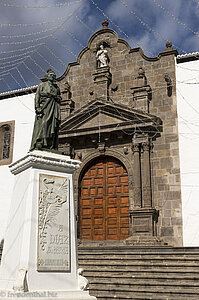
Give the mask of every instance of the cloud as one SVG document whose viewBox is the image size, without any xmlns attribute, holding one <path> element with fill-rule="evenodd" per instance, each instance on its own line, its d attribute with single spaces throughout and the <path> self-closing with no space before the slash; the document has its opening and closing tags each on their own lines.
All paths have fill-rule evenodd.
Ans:
<svg viewBox="0 0 199 300">
<path fill-rule="evenodd" d="M 198 38 L 196 35 L 180 23 L 186 23 L 187 27 L 194 28 L 194 21 L 197 17 L 199 10 L 199 5 L 182 0 L 175 1 L 171 0 L 168 0 L 165 7 L 165 1 L 154 0 L 162 6 L 160 7 L 156 5 L 153 0 L 147 0 L 149 1 L 142 0 L 138 1 L 134 0 L 114 0 L 110 5 L 107 10 L 113 21 L 117 22 L 127 34 L 133 38 L 141 47 L 146 49 L 150 52 L 157 52 L 161 51 L 165 44 L 165 40 L 171 40 L 179 49 L 179 53 L 184 46 L 184 40 L 189 36 L 193 36 L 193 47 L 190 43 L 189 48 L 183 50 L 189 52 L 193 48 L 195 49 L 195 46 L 198 42 Z M 131 46 L 132 42 L 130 42 Z"/>
</svg>

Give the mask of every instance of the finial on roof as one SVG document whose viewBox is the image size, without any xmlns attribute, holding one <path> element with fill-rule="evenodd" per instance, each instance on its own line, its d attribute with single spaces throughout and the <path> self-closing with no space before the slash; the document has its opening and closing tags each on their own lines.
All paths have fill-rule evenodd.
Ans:
<svg viewBox="0 0 199 300">
<path fill-rule="evenodd" d="M 108 20 L 103 20 L 102 24 L 103 28 L 108 28 L 109 23 Z"/>
<path fill-rule="evenodd" d="M 172 42 L 171 41 L 167 41 L 166 43 L 166 47 L 168 50 L 172 49 Z"/>
</svg>

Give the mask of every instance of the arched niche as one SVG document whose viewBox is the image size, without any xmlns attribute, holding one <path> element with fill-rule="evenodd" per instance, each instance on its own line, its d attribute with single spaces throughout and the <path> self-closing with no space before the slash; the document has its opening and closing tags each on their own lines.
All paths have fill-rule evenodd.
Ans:
<svg viewBox="0 0 199 300">
<path fill-rule="evenodd" d="M 13 150 L 14 132 L 14 121 L 10 121 L 8 122 L 4 122 L 0 123 L 0 165 L 6 165 L 11 163 L 12 162 Z"/>
</svg>

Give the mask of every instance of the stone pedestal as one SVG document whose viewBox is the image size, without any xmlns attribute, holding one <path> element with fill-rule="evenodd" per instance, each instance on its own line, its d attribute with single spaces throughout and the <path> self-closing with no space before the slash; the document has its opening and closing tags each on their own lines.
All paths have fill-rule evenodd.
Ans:
<svg viewBox="0 0 199 300">
<path fill-rule="evenodd" d="M 83 291 L 82 280 L 86 279 L 82 276 L 77 274 L 77 257 L 76 224 L 74 210 L 74 206 L 72 176 L 74 171 L 79 167 L 79 162 L 71 159 L 67 156 L 62 155 L 49 152 L 35 150 L 29 153 L 23 158 L 14 163 L 10 166 L 11 172 L 16 175 L 14 188 L 4 245 L 0 271 L 0 299 L 13 297 L 22 298 L 33 298 L 37 297 L 41 298 L 82 299 L 97 299 L 94 297 L 90 297 L 88 291 Z"/>
<path fill-rule="evenodd" d="M 133 97 L 133 107 L 136 109 L 138 109 L 149 113 L 149 105 L 151 98 L 151 88 L 148 84 L 147 86 L 147 78 L 146 78 L 144 69 L 141 66 L 138 71 L 138 75 L 134 78 L 134 87 L 131 88 L 132 93 Z"/>
<path fill-rule="evenodd" d="M 158 218 L 158 212 L 153 208 L 145 209 L 147 208 L 141 208 L 139 209 L 135 209 L 131 211 L 130 212 L 133 218 L 133 234 L 136 235 L 155 236 L 157 235 L 156 229 L 156 225 Z"/>
<path fill-rule="evenodd" d="M 151 94 L 151 90 L 150 86 L 147 85 L 147 86 L 132 88 L 131 89 L 133 96 L 133 106 L 136 110 L 137 109 L 141 110 L 145 112 L 149 112 L 149 106 Z"/>
<path fill-rule="evenodd" d="M 129 210 L 129 212 L 133 221 L 132 232 L 132 236 L 130 236 L 126 241 L 125 239 L 125 244 L 129 245 L 140 246 L 164 246 L 169 245 L 157 237 L 157 228 L 158 214 L 159 214 L 157 210 L 151 207 L 152 208 L 140 208 Z"/>
<path fill-rule="evenodd" d="M 106 67 L 102 67 L 97 69 L 95 73 L 93 74 L 93 78 L 95 86 L 95 97 L 105 99 L 106 101 L 109 100 L 109 88 L 111 81 L 112 76 L 110 72 L 110 69 L 107 65 Z"/>
</svg>

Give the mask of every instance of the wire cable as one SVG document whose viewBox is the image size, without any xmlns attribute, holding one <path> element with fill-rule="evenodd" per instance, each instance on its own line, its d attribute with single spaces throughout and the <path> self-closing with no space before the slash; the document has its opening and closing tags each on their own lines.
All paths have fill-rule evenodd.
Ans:
<svg viewBox="0 0 199 300">
<path fill-rule="evenodd" d="M 8 88 L 11 92 L 12 90 L 10 86 L 5 80 L 4 78 L 2 79 L 8 87 Z"/>
<path fill-rule="evenodd" d="M 158 0 L 151 0 L 159 7 L 169 16 L 175 20 L 175 22 L 176 22 L 181 25 L 186 29 L 193 33 L 195 35 L 199 37 L 199 33 L 191 29 L 189 26 L 182 22 L 176 17 L 168 10 L 164 7 L 158 2 L 156 1 Z"/>
<path fill-rule="evenodd" d="M 58 57 L 45 43 L 44 47 L 48 49 L 48 50 L 61 64 L 65 67 L 68 66 L 64 63 L 66 62 L 62 62 L 64 61 Z M 53 36 L 52 38 L 54 38 Z"/>
<path fill-rule="evenodd" d="M 36 9 L 40 8 L 39 9 L 43 8 L 47 9 L 45 8 L 53 8 L 58 7 L 69 6 L 69 5 L 78 3 L 82 1 L 83 0 L 76 0 L 78 1 L 73 1 L 62 3 L 54 4 L 54 5 L 38 6 L 31 6 L 23 5 L 19 5 L 4 3 L 0 3 L 0 6 L 4 7 L 8 7 L 23 8 L 28 8 L 35 9 L 36 7 Z"/>
<path fill-rule="evenodd" d="M 24 58 L 28 58 L 29 56 L 30 55 L 26 55 L 22 57 L 11 61 L 5 62 L 1 62 L 0 68 L 3 69 L 1 68 L 5 68 L 1 66 L 6 65 L 7 65 L 8 68 L 10 63 L 11 64 L 20 60 L 23 60 Z M 33 52 L 32 50 L 30 53 Z M 8 58 L 3 58 L 6 59 Z"/>
<path fill-rule="evenodd" d="M 21 89 L 22 87 L 20 84 L 13 75 L 9 72 L 10 73 L 8 73 L 11 77 L 17 84 Z"/>
<path fill-rule="evenodd" d="M 149 24 L 145 22 L 138 16 L 136 14 L 133 10 L 131 10 L 123 0 L 120 0 L 121 4 L 126 7 L 127 10 L 140 22 L 143 26 L 147 28 L 162 40 L 167 41 L 168 41 L 168 39 L 164 37 L 159 33 L 152 28 L 151 28 Z M 175 47 L 181 51 L 181 52 L 186 53 L 188 53 L 182 49 L 178 46 L 172 43 L 174 47 Z"/>
<path fill-rule="evenodd" d="M 106 14 L 105 13 L 93 0 L 90 0 L 91 2 L 96 8 L 97 9 L 102 13 L 104 17 L 108 19 L 116 28 L 130 40 L 139 47 L 141 46 L 136 42 L 136 41 L 131 38 L 116 24 L 112 21 L 110 17 Z M 153 56 L 154 56 L 154 54 L 147 50 L 143 48 L 142 48 L 143 50 Z"/>
<path fill-rule="evenodd" d="M 57 22 L 57 21 L 65 19 L 67 17 L 63 16 L 65 17 L 60 17 L 53 19 L 49 21 L 45 21 L 36 23 L 28 24 L 27 23 L 23 24 L 19 23 L 20 24 L 0 24 L 0 27 L 31 27 L 35 26 L 46 25 Z"/>
<path fill-rule="evenodd" d="M 28 85 L 26 81 L 23 77 L 21 73 L 18 68 L 17 66 L 16 69 L 22 79 L 25 84 L 26 87 L 28 87 Z"/>
<path fill-rule="evenodd" d="M 40 44 L 29 46 L 25 48 L 18 49 L 5 51 L 0 51 L 0 54 L 4 54 L 11 53 L 21 52 L 25 50 L 28 50 L 32 48 L 38 47 L 42 45 L 44 45 L 44 43 L 40 43 Z"/>
<path fill-rule="evenodd" d="M 186 100 L 186 99 L 182 94 L 178 88 L 177 89 L 178 92 L 182 98 L 188 105 L 189 106 L 198 114 L 199 114 L 199 111 L 198 111 L 189 103 L 190 102 Z"/>
<path fill-rule="evenodd" d="M 67 45 L 65 45 L 55 37 L 53 36 L 52 38 L 60 45 L 69 52 L 70 52 L 76 59 L 77 55 L 67 47 L 65 46 Z"/>
<path fill-rule="evenodd" d="M 82 2 L 82 4 L 73 11 L 73 13 L 72 13 L 68 16 L 67 17 L 62 24 L 61 24 L 55 29 L 53 33 L 54 33 L 59 29 L 61 29 L 66 22 L 80 9 L 81 6 L 82 8 L 83 3 L 82 0 L 78 2 Z M 19 63 L 18 64 L 14 66 L 16 67 L 11 68 L 8 70 L 6 70 L 0 73 L 0 77 L 6 75 L 4 74 L 10 72 L 10 71 L 15 69 L 17 66 L 17 70 L 18 70 L 18 66 L 23 63 L 26 67 L 26 68 L 30 70 L 30 68 L 26 65 L 24 61 Z M 58 56 L 54 54 L 52 50 L 45 44 L 42 45 L 47 48 L 50 53 L 66 67 L 66 65 Z M 33 52 L 39 49 L 40 45 L 39 45 Z M 46 37 L 46 40 L 50 37 L 52 36 L 50 35 Z M 35 76 L 35 74 L 33 71 L 33 75 Z M 24 85 L 27 86 L 27 83 Z M 11 66 L 10 64 L 9 68 Z M 19 71 L 18 72 L 20 75 Z"/>
<path fill-rule="evenodd" d="M 85 23 L 76 15 L 77 16 L 75 16 L 78 21 L 87 29 L 92 33 L 94 33 L 94 30 L 91 28 Z"/>
<path fill-rule="evenodd" d="M 37 51 L 34 52 L 37 53 L 47 64 L 49 66 L 53 69 L 58 73 L 60 73 L 60 71 L 47 60 L 42 54 Z"/>
<path fill-rule="evenodd" d="M 60 25 L 58 25 L 51 28 L 47 29 L 44 29 L 38 32 L 33 32 L 25 34 L 17 35 L 0 35 L 0 38 L 22 38 L 34 35 L 40 35 L 41 33 L 45 33 L 56 29 L 59 28 Z"/>
<path fill-rule="evenodd" d="M 11 59 L 17 57 L 22 57 L 27 55 L 28 54 L 37 52 L 35 50 L 31 50 L 33 51 L 29 51 L 21 54 L 12 55 L 12 56 L 0 58 L 0 61 Z M 13 62 L 17 60 L 12 60 L 14 61 L 10 61 Z M 1 65 L 3 64 L 2 62 Z"/>
</svg>

